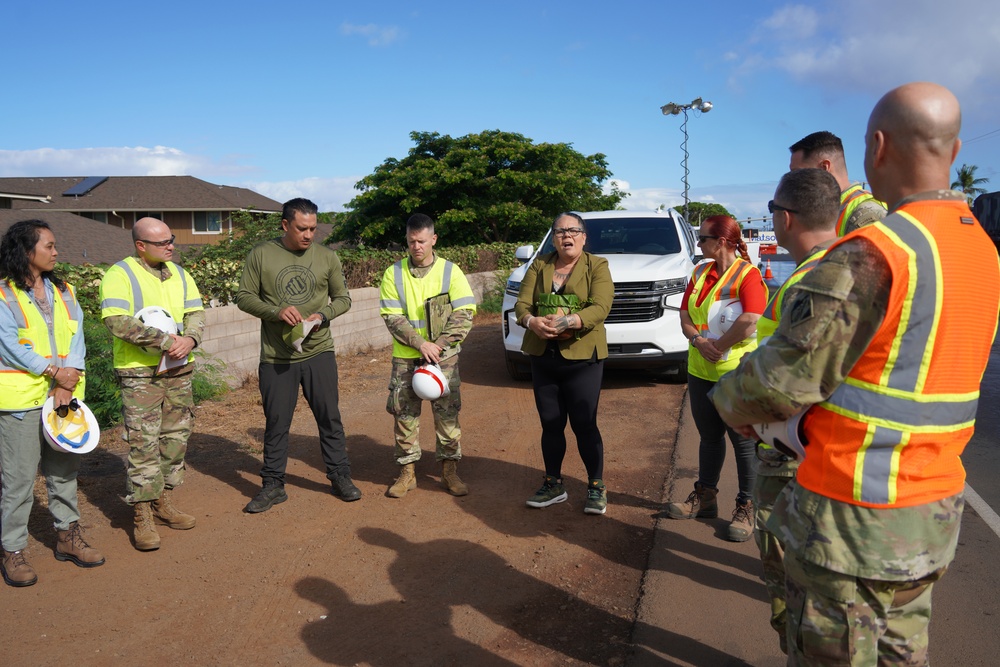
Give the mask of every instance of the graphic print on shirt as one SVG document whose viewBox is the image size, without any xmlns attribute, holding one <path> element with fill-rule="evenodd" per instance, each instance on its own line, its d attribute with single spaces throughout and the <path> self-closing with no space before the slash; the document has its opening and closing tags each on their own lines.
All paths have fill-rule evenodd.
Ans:
<svg viewBox="0 0 1000 667">
<path fill-rule="evenodd" d="M 309 268 L 296 265 L 291 265 L 281 270 L 276 279 L 275 289 L 281 303 L 298 306 L 307 303 L 311 298 L 316 288 L 316 276 Z"/>
</svg>

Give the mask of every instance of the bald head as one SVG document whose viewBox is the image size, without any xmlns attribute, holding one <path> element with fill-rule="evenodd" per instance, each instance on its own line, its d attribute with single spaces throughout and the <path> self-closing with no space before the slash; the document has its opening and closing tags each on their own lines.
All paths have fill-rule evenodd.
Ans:
<svg viewBox="0 0 1000 667">
<path fill-rule="evenodd" d="M 172 259 L 174 238 L 169 227 L 160 220 L 150 217 L 146 217 L 136 221 L 132 229 L 132 236 L 136 249 L 137 255 L 151 266 L 157 266 L 161 263 Z"/>
<path fill-rule="evenodd" d="M 958 101 L 948 89 L 934 83 L 916 82 L 897 87 L 881 98 L 871 114 L 866 135 L 866 173 L 875 197 L 891 205 L 910 194 L 937 189 L 948 189 L 950 181 L 950 169 L 960 147 L 959 133 L 961 125 L 961 113 Z"/>
</svg>

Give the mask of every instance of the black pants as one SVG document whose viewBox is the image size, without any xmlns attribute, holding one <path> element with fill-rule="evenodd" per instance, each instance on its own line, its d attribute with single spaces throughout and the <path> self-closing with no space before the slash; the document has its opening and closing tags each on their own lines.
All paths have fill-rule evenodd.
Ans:
<svg viewBox="0 0 1000 667">
<path fill-rule="evenodd" d="M 541 445 L 546 474 L 555 477 L 561 477 L 561 467 L 567 448 L 565 432 L 567 418 L 576 437 L 578 449 L 590 479 L 599 479 L 603 477 L 603 442 L 597 423 L 597 414 L 603 371 L 603 361 L 569 361 L 550 354 L 530 357 L 535 402 L 542 428 Z"/>
<path fill-rule="evenodd" d="M 260 475 L 266 484 L 270 480 L 283 484 L 287 462 L 289 431 L 298 397 L 300 386 L 315 418 L 319 432 L 321 452 L 329 478 L 336 474 L 351 474 L 345 443 L 345 435 L 339 410 L 338 377 L 335 353 L 327 352 L 301 362 L 285 364 L 260 363 L 259 368 L 259 384 L 266 421 L 265 430 L 263 464 Z"/>
<path fill-rule="evenodd" d="M 725 436 L 728 433 L 735 454 L 739 488 L 738 501 L 751 499 L 755 476 L 754 464 L 756 443 L 753 439 L 744 437 L 726 425 L 708 396 L 715 383 L 689 374 L 688 379 L 689 400 L 693 418 L 700 435 L 699 456 L 699 481 L 702 485 L 717 489 L 726 454 Z"/>
</svg>

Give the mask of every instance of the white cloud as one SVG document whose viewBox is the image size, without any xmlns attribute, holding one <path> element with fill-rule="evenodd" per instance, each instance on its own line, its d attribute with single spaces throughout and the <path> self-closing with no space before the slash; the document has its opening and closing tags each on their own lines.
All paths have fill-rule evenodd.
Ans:
<svg viewBox="0 0 1000 667">
<path fill-rule="evenodd" d="M 386 46 L 393 43 L 402 36 L 402 31 L 397 26 L 381 26 L 374 24 L 357 25 L 348 23 L 343 23 L 340 27 L 341 34 L 348 36 L 358 35 L 366 38 L 369 45 L 375 47 Z"/>
<path fill-rule="evenodd" d="M 946 85 L 961 98 L 966 95 L 971 102 L 987 103 L 982 98 L 985 92 L 994 102 L 1000 79 L 1000 70 L 996 66 L 996 54 L 1000 48 L 1000 12 L 993 11 L 980 0 L 951 0 L 945 6 L 936 0 L 885 0 L 873 3 L 867 0 L 827 0 L 813 5 L 788 5 L 777 10 L 757 25 L 734 73 L 733 83 L 754 70 L 782 69 L 799 82 L 817 84 L 834 92 L 857 91 L 879 94 L 908 81 L 925 80 Z"/>
<path fill-rule="evenodd" d="M 104 147 L 69 149 L 44 148 L 27 150 L 0 150 L 0 176 L 14 177 L 23 176 L 80 176 L 97 175 L 130 176 L 194 175 L 201 173 L 224 174 L 245 173 L 249 169 L 231 164 L 219 164 L 204 156 L 188 154 L 176 148 L 157 146 L 150 148 L 138 147 Z"/>
<path fill-rule="evenodd" d="M 304 197 L 316 203 L 321 212 L 340 211 L 345 210 L 345 204 L 359 194 L 354 189 L 354 185 L 362 177 L 332 177 L 326 178 L 310 177 L 293 181 L 263 182 L 247 182 L 240 185 L 280 202 L 284 202 L 296 197 Z"/>
<path fill-rule="evenodd" d="M 768 216 L 766 202 L 772 198 L 777 182 L 738 185 L 723 185 L 692 188 L 689 192 L 690 201 L 721 204 L 737 219 L 744 223 L 749 218 L 755 220 L 758 225 L 761 218 Z M 660 188 L 642 188 L 633 190 L 628 187 L 628 182 L 618 180 L 620 188 L 631 195 L 623 201 L 622 206 L 628 210 L 652 210 L 661 205 L 670 208 L 683 204 L 683 193 L 680 189 Z"/>
</svg>

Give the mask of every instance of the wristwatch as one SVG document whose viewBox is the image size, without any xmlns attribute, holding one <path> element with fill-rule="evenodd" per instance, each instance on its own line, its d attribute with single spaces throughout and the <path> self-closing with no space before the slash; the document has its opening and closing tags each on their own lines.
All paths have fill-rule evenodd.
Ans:
<svg viewBox="0 0 1000 667">
<path fill-rule="evenodd" d="M 321 325 L 325 327 L 329 324 L 329 319 L 324 313 L 320 312 L 321 318 Z"/>
<path fill-rule="evenodd" d="M 688 337 L 688 340 L 693 343 L 694 340 L 702 336 L 701 335 L 700 333 L 696 333 L 693 335 Z"/>
</svg>

